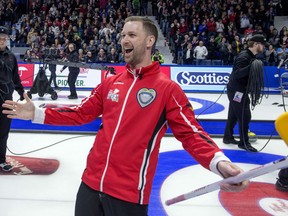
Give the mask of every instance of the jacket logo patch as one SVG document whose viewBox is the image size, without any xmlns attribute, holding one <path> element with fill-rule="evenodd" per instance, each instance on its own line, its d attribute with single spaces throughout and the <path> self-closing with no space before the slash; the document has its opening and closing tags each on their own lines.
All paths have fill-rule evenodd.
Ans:
<svg viewBox="0 0 288 216">
<path fill-rule="evenodd" d="M 113 90 L 115 91 L 111 90 L 110 90 L 107 96 L 107 99 L 110 99 L 115 102 L 118 102 L 119 98 L 119 90 L 117 89 Z"/>
<path fill-rule="evenodd" d="M 143 108 L 149 105 L 155 100 L 156 96 L 156 91 L 153 89 L 142 88 L 144 89 L 140 89 L 137 94 L 137 98 L 138 102 L 142 108 Z"/>
</svg>

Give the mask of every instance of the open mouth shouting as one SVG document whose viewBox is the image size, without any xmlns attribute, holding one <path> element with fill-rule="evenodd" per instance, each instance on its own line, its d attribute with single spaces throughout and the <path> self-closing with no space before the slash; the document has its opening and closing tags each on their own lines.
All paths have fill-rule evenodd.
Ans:
<svg viewBox="0 0 288 216">
<path fill-rule="evenodd" d="M 126 57 L 128 55 L 129 57 L 129 55 L 133 50 L 133 48 L 125 48 L 124 51 Z"/>
</svg>

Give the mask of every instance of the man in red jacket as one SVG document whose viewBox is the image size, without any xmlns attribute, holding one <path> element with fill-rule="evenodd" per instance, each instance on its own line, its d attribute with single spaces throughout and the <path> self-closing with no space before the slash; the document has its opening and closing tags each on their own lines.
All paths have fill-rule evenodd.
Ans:
<svg viewBox="0 0 288 216">
<path fill-rule="evenodd" d="M 8 101 L 3 106 L 11 110 L 3 111 L 10 118 L 17 118 L 31 120 L 35 123 L 40 123 L 56 125 L 78 125 L 90 122 L 102 115 L 102 125 L 97 134 L 93 147 L 88 156 L 86 168 L 83 174 L 81 184 L 77 196 L 75 212 L 75 216 L 94 216 L 98 215 L 113 216 L 146 216 L 148 212 L 148 205 L 154 176 L 157 164 L 161 138 L 163 137 L 168 126 L 172 129 L 174 135 L 182 144 L 185 150 L 198 161 L 201 165 L 224 178 L 238 174 L 243 171 L 230 161 L 217 146 L 215 143 L 196 121 L 192 106 L 179 85 L 172 81 L 164 74 L 160 72 L 159 62 L 152 63 L 151 52 L 157 40 L 158 35 L 156 27 L 152 21 L 145 17 L 131 16 L 126 19 L 121 35 L 121 44 L 126 64 L 126 71 L 106 79 L 93 90 L 90 96 L 83 100 L 79 106 L 71 108 L 51 108 L 42 109 L 36 108 L 31 100 L 25 94 L 26 104 Z M 239 184 L 224 184 L 221 188 L 226 191 L 240 191 L 248 187 L 249 181 L 247 180 Z"/>
</svg>

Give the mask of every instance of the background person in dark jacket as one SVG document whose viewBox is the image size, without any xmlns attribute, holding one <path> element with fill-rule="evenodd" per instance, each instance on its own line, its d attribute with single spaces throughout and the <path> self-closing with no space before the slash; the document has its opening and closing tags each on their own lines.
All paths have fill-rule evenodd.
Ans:
<svg viewBox="0 0 288 216">
<path fill-rule="evenodd" d="M 77 78 L 79 74 L 80 69 L 77 67 L 72 67 L 70 66 L 68 67 L 69 71 L 68 79 L 68 83 L 70 90 L 70 94 L 68 97 L 68 99 L 76 99 L 78 98 L 76 90 L 76 86 L 75 84 L 77 80 Z M 67 56 L 67 60 L 70 62 L 74 62 L 75 63 L 79 62 L 79 56 L 75 46 L 72 42 L 68 45 L 69 53 Z M 67 66 L 65 66 L 59 71 L 62 72 L 67 68 Z"/>
<path fill-rule="evenodd" d="M 192 65 L 193 63 L 193 47 L 191 42 L 190 41 L 187 43 L 187 47 L 184 49 L 183 62 L 184 65 Z"/>
<path fill-rule="evenodd" d="M 57 84 L 56 77 L 57 79 L 56 71 L 57 65 L 53 64 L 49 64 L 48 67 L 49 70 L 51 74 L 50 73 L 49 83 L 50 87 L 53 81 L 54 85 L 55 90 L 56 89 L 60 89 L 59 88 Z M 52 48 L 49 48 L 47 53 L 45 53 L 45 57 L 46 57 L 52 60 L 55 60 L 59 58 L 58 54 L 58 50 L 54 47 L 50 47 Z"/>
<path fill-rule="evenodd" d="M 11 123 L 11 119 L 7 118 L 7 115 L 3 115 L 1 111 L 3 110 L 2 105 L 6 99 L 11 101 L 14 89 L 18 92 L 20 96 L 20 100 L 24 99 L 23 95 L 24 91 L 18 72 L 18 66 L 16 58 L 12 52 L 7 48 L 8 33 L 10 33 L 6 27 L 0 26 L 0 105 L 0 148 L 0 168 L 4 171 L 10 171 L 14 168 L 10 164 L 6 163 L 6 156 L 7 142 L 9 134 Z"/>
<path fill-rule="evenodd" d="M 257 152 L 257 149 L 251 146 L 248 135 L 249 128 L 249 124 L 251 120 L 250 99 L 248 96 L 248 87 L 249 79 L 254 72 L 251 68 L 251 64 L 256 58 L 256 54 L 262 53 L 266 45 L 266 41 L 263 35 L 253 35 L 248 42 L 248 48 L 240 52 L 236 58 L 234 62 L 233 69 L 229 78 L 229 81 L 227 85 L 227 95 L 229 100 L 229 104 L 228 117 L 226 124 L 223 141 L 226 144 L 238 144 L 238 147 L 252 152 Z M 240 142 L 236 141 L 233 134 L 234 132 L 234 127 L 238 121 L 239 126 L 239 130 Z"/>
</svg>

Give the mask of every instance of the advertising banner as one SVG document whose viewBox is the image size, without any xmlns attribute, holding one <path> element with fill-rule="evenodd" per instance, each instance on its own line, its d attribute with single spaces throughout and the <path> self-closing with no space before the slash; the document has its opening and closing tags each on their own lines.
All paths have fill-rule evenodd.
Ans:
<svg viewBox="0 0 288 216">
<path fill-rule="evenodd" d="M 18 64 L 18 71 L 23 87 L 31 87 L 33 85 L 34 75 L 34 65 L 32 64 Z"/>
<path fill-rule="evenodd" d="M 224 90 L 229 79 L 230 74 L 232 71 L 232 67 L 199 67 L 191 66 L 187 67 L 183 66 L 165 66 L 161 66 L 161 72 L 167 75 L 172 80 L 179 84 L 185 92 L 218 92 Z M 80 68 L 80 72 L 76 84 L 76 88 L 83 89 L 94 89 L 104 78 L 106 70 L 102 70 L 87 68 Z M 39 68 L 44 65 L 39 64 L 18 64 L 19 74 L 24 87 L 33 87 L 33 82 L 39 72 Z M 279 76 L 285 71 L 284 68 L 278 69 L 275 67 L 270 67 L 266 66 L 264 69 L 264 76 L 265 88 L 271 91 L 279 90 Z M 59 64 L 56 69 L 57 78 L 56 79 L 59 87 L 68 87 L 67 78 L 68 80 L 69 69 L 67 68 L 61 73 L 60 71 L 63 66 Z M 113 67 L 117 74 L 125 71 L 125 65 L 106 65 L 109 67 Z M 48 81 L 50 77 L 50 72 L 47 67 L 45 71 Z"/>
<path fill-rule="evenodd" d="M 86 68 L 80 68 L 80 72 L 77 79 L 76 84 L 76 88 L 88 88 L 90 89 L 96 87 L 101 81 L 101 70 L 98 70 Z M 61 70 L 63 66 L 59 65 L 57 65 L 56 70 L 56 74 L 57 76 L 56 81 L 58 86 L 61 87 L 68 87 L 68 78 L 69 70 L 67 67 L 61 74 L 60 70 Z M 35 73 L 34 77 L 36 77 L 37 73 L 42 65 L 36 64 L 34 66 Z M 49 81 L 50 76 L 50 72 L 48 67 L 45 71 L 48 79 Z"/>
<path fill-rule="evenodd" d="M 228 82 L 230 73 L 231 73 L 232 69 L 231 67 L 176 67 L 170 67 L 171 75 L 171 79 L 180 85 L 184 91 L 222 91 L 225 87 Z"/>
</svg>

